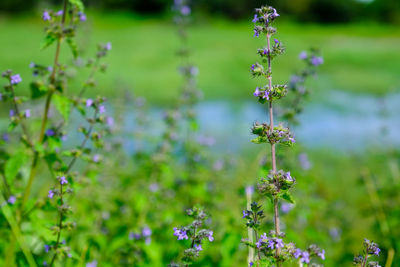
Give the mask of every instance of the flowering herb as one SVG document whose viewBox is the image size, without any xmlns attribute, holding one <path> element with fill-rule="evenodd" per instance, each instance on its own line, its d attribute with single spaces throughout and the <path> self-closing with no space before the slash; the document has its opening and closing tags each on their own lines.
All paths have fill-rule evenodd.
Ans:
<svg viewBox="0 0 400 267">
<path fill-rule="evenodd" d="M 363 253 L 355 257 L 353 261 L 354 265 L 364 267 L 381 267 L 377 261 L 370 261 L 370 258 L 379 256 L 380 252 L 380 249 L 377 244 L 367 239 L 364 239 L 363 246 Z"/>
</svg>

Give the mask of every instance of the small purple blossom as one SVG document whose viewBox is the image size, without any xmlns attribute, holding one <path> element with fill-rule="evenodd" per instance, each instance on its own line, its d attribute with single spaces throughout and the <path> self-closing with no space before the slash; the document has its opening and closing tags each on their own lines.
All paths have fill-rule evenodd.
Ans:
<svg viewBox="0 0 400 267">
<path fill-rule="evenodd" d="M 48 194 L 48 198 L 52 199 L 54 195 L 54 192 L 51 190 L 49 190 Z"/>
<path fill-rule="evenodd" d="M 30 68 L 34 68 L 36 66 L 34 62 L 31 62 L 29 65 Z"/>
<path fill-rule="evenodd" d="M 51 72 L 53 71 L 53 66 L 48 66 L 47 69 L 50 73 Z"/>
<path fill-rule="evenodd" d="M 15 115 L 15 112 L 12 108 L 9 112 L 9 116 L 12 117 Z"/>
<path fill-rule="evenodd" d="M 109 115 L 106 119 L 106 122 L 109 127 L 112 127 L 114 124 L 114 119 L 110 116 Z"/>
<path fill-rule="evenodd" d="M 258 29 L 255 28 L 254 31 L 254 37 L 259 37 L 260 33 Z"/>
<path fill-rule="evenodd" d="M 156 183 L 151 183 L 149 186 L 149 190 L 154 193 L 155 191 L 156 193 L 159 189 L 159 185 Z"/>
<path fill-rule="evenodd" d="M 25 118 L 29 118 L 31 115 L 31 113 L 29 109 L 25 110 L 24 114 Z"/>
<path fill-rule="evenodd" d="M 9 134 L 5 133 L 2 135 L 2 137 L 3 141 L 8 142 L 9 142 L 10 138 L 9 140 Z"/>
<path fill-rule="evenodd" d="M 254 23 L 258 22 L 258 18 L 259 19 L 257 14 L 255 14 L 253 19 L 252 22 Z"/>
<path fill-rule="evenodd" d="M 191 11 L 190 7 L 185 5 L 186 6 L 181 7 L 180 12 L 182 15 L 186 16 L 190 15 Z"/>
<path fill-rule="evenodd" d="M 310 261 L 310 256 L 309 252 L 305 251 L 304 250 L 301 254 L 300 258 L 300 262 L 303 262 L 308 264 Z"/>
<path fill-rule="evenodd" d="M 194 246 L 194 249 L 197 251 L 202 251 L 203 250 L 201 244 L 197 245 L 196 243 Z"/>
<path fill-rule="evenodd" d="M 99 108 L 99 113 L 101 114 L 106 112 L 106 109 L 104 105 L 100 105 Z"/>
<path fill-rule="evenodd" d="M 306 51 L 302 51 L 299 55 L 299 59 L 303 60 L 307 59 L 308 56 Z"/>
<path fill-rule="evenodd" d="M 63 10 L 60 10 L 56 12 L 56 16 L 62 16 L 63 14 Z"/>
<path fill-rule="evenodd" d="M 254 187 L 252 186 L 247 186 L 245 189 L 247 195 L 252 195 L 254 192 Z"/>
<path fill-rule="evenodd" d="M 95 260 L 94 261 L 88 262 L 86 265 L 86 267 L 97 267 L 98 262 Z"/>
<path fill-rule="evenodd" d="M 79 19 L 82 23 L 83 22 L 87 20 L 86 14 L 82 12 L 78 12 Z"/>
<path fill-rule="evenodd" d="M 210 242 L 213 242 L 214 241 L 213 232 L 214 231 L 210 231 L 208 235 L 208 238 Z"/>
<path fill-rule="evenodd" d="M 278 44 L 279 42 L 279 40 L 278 39 L 274 39 L 275 44 Z"/>
<path fill-rule="evenodd" d="M 15 85 L 21 82 L 22 80 L 22 79 L 19 74 L 14 74 L 16 75 L 12 75 L 10 79 L 10 83 L 13 85 Z"/>
<path fill-rule="evenodd" d="M 44 247 L 45 252 L 48 253 L 51 247 L 49 245 L 45 244 Z"/>
<path fill-rule="evenodd" d="M 310 162 L 308 157 L 306 153 L 301 153 L 298 158 L 299 158 L 300 165 L 303 170 L 307 170 L 311 168 L 311 162 Z"/>
<path fill-rule="evenodd" d="M 187 232 L 185 230 L 177 229 L 176 227 L 172 230 L 174 230 L 174 234 L 173 235 L 178 237 L 177 241 L 178 240 L 188 239 Z"/>
<path fill-rule="evenodd" d="M 94 161 L 92 162 L 98 163 L 100 161 L 101 157 L 99 154 L 95 154 L 92 159 Z"/>
<path fill-rule="evenodd" d="M 42 15 L 42 19 L 45 21 L 49 21 L 51 18 L 50 14 L 46 11 L 44 11 Z"/>
<path fill-rule="evenodd" d="M 89 99 L 86 100 L 86 106 L 88 107 L 92 106 L 92 105 L 94 101 L 93 100 L 89 98 Z"/>
<path fill-rule="evenodd" d="M 253 94 L 254 96 L 259 97 L 261 96 L 262 92 L 261 92 L 259 87 L 256 87 L 256 88 Z M 252 65 L 252 68 L 254 71 L 253 67 Z"/>
<path fill-rule="evenodd" d="M 325 251 L 323 248 L 321 251 L 316 254 L 323 260 L 325 260 Z"/>
<path fill-rule="evenodd" d="M 148 237 L 151 236 L 152 232 L 150 228 L 146 226 L 142 229 L 142 234 L 144 237 Z"/>
<path fill-rule="evenodd" d="M 287 203 L 282 203 L 280 208 L 282 212 L 282 213 L 286 214 L 292 210 L 294 206 L 293 204 Z"/>
<path fill-rule="evenodd" d="M 104 45 L 104 49 L 108 51 L 112 49 L 112 45 L 111 42 L 107 42 L 105 46 Z"/>
<path fill-rule="evenodd" d="M 137 233 L 131 232 L 129 234 L 129 239 L 131 240 L 136 239 L 134 240 L 139 240 L 141 237 L 141 235 Z"/>
<path fill-rule="evenodd" d="M 61 176 L 60 179 L 60 183 L 61 185 L 65 184 L 69 183 L 68 182 L 65 176 Z"/>
<path fill-rule="evenodd" d="M 322 57 L 315 57 L 315 56 L 311 58 L 311 64 L 315 66 L 319 66 L 319 65 L 323 64 L 324 61 Z"/>
<path fill-rule="evenodd" d="M 245 218 L 249 216 L 249 214 L 247 210 L 243 210 L 242 213 L 243 211 L 243 217 L 241 218 Z"/>
<path fill-rule="evenodd" d="M 255 264 L 252 262 L 251 262 L 249 263 L 249 267 L 251 267 Z"/>
<path fill-rule="evenodd" d="M 12 205 L 15 204 L 16 200 L 16 197 L 12 195 L 12 197 L 11 195 L 8 199 L 8 203 Z"/>
<path fill-rule="evenodd" d="M 46 134 L 45 132 L 46 136 L 54 136 L 55 135 L 55 131 L 53 129 L 50 129 L 46 130 Z"/>
</svg>

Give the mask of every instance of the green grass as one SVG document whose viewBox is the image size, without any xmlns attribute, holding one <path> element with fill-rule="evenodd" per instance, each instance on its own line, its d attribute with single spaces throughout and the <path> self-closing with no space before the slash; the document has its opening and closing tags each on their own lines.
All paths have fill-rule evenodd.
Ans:
<svg viewBox="0 0 400 267">
<path fill-rule="evenodd" d="M 325 63 L 321 68 L 318 80 L 312 82 L 313 89 L 328 90 L 336 89 L 360 93 L 383 94 L 391 88 L 400 87 L 398 72 L 400 68 L 400 51 L 398 47 L 400 40 L 400 29 L 392 26 L 369 24 L 361 24 L 328 26 L 309 24 L 302 25 L 280 19 L 277 23 L 278 37 L 287 47 L 287 53 L 274 64 L 274 78 L 276 82 L 285 82 L 291 73 L 302 66 L 297 57 L 299 52 L 312 46 L 320 48 L 325 59 Z M 96 43 L 111 41 L 114 47 L 106 61 L 109 65 L 108 74 L 99 76 L 98 92 L 110 97 L 123 96 L 123 91 L 128 89 L 146 97 L 153 103 L 167 103 L 177 95 L 180 83 L 180 77 L 176 71 L 179 62 L 174 53 L 179 45 L 174 26 L 168 19 L 145 18 L 125 13 L 93 13 L 89 14 L 89 20 L 81 30 L 79 40 L 85 56 L 93 54 Z M 190 29 L 189 42 L 193 50 L 192 61 L 200 67 L 199 86 L 204 92 L 206 99 L 250 99 L 253 88 L 263 81 L 251 79 L 249 72 L 249 66 L 257 60 L 255 49 L 263 45 L 264 41 L 252 37 L 252 26 L 250 22 L 230 22 L 219 19 L 201 19 Z M 45 24 L 39 14 L 35 17 L 0 17 L 0 30 L 3 36 L 0 42 L 0 70 L 11 69 L 22 74 L 24 81 L 31 80 L 28 64 L 32 61 L 51 65 L 54 47 L 41 52 L 38 48 L 44 35 L 43 28 Z M 84 81 L 84 70 L 77 81 Z M 63 61 L 69 58 L 69 53 L 64 53 Z"/>
</svg>

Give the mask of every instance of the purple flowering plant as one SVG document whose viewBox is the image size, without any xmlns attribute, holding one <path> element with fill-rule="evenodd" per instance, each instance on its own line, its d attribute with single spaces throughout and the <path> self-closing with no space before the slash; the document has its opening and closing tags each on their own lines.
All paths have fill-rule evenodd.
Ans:
<svg viewBox="0 0 400 267">
<path fill-rule="evenodd" d="M 41 45 L 41 50 L 55 45 L 54 61 L 52 65 L 36 63 L 30 63 L 34 79 L 30 84 L 30 98 L 18 95 L 19 87 L 24 86 L 27 79 L 9 69 L 1 74 L 7 82 L 1 92 L 1 101 L 10 107 L 10 121 L 8 130 L 18 142 L 9 142 L 5 151 L 7 157 L 0 160 L 1 171 L 6 180 L 6 197 L 13 200 L 13 213 L 6 218 L 10 224 L 12 232 L 8 257 L 12 259 L 13 255 L 22 251 L 29 266 L 36 266 L 35 262 L 45 261 L 48 266 L 61 265 L 65 258 L 71 258 L 76 254 L 67 244 L 68 231 L 76 228 L 76 223 L 71 215 L 73 210 L 68 201 L 73 198 L 76 186 L 85 174 L 84 169 L 89 167 L 93 162 L 93 150 L 103 148 L 103 138 L 107 133 L 105 110 L 103 97 L 93 98 L 91 106 L 86 106 L 87 100 L 84 95 L 88 88 L 95 86 L 94 76 L 99 71 L 105 71 L 107 66 L 100 62 L 111 48 L 111 44 L 99 45 L 95 59 L 88 59 L 85 66 L 91 69 L 89 76 L 76 95 L 67 93 L 70 77 L 65 73 L 79 66 L 64 64 L 60 55 L 64 52 L 64 47 L 68 46 L 75 60 L 79 58 L 79 50 L 74 38 L 80 24 L 87 20 L 81 0 L 64 0 L 62 9 L 58 11 L 46 10 L 41 16 L 46 26 L 44 40 Z M 82 141 L 76 145 L 66 145 L 67 125 L 71 114 L 75 108 L 82 116 L 85 123 L 78 130 L 83 136 Z M 44 254 L 32 253 L 35 248 L 22 242 L 27 234 L 44 243 Z M 40 229 L 27 233 L 21 230 L 21 224 L 50 229 L 46 235 Z M 47 185 L 43 192 L 32 192 L 33 185 L 39 182 Z M 79 160 L 88 164 L 74 171 L 75 165 Z M 43 105 L 43 113 L 36 112 L 36 106 L 41 100 Z M 25 108 L 35 102 L 35 112 Z M 47 173 L 52 177 L 53 181 L 44 183 Z M 22 173 L 23 166 L 29 166 L 27 174 Z M 44 211 L 47 220 L 39 219 Z"/>
<path fill-rule="evenodd" d="M 265 216 L 261 206 L 254 202 L 250 205 L 250 210 L 243 210 L 243 217 L 246 221 L 246 224 L 249 229 L 249 238 L 241 241 L 255 251 L 255 256 L 250 252 L 249 264 L 259 266 L 282 266 L 285 261 L 294 261 L 308 265 L 315 261 L 313 258 L 325 259 L 325 251 L 320 249 L 316 245 L 312 245 L 305 250 L 297 249 L 294 243 L 290 243 L 285 242 L 285 233 L 281 231 L 280 226 L 279 205 L 281 200 L 291 203 L 295 202 L 290 190 L 295 185 L 296 181 L 289 171 L 277 170 L 276 150 L 279 145 L 286 145 L 290 146 L 296 143 L 293 133 L 280 122 L 276 127 L 274 124 L 274 116 L 273 103 L 287 96 L 289 91 L 287 85 L 274 85 L 272 81 L 272 60 L 286 52 L 282 42 L 277 39 L 272 40 L 272 36 L 276 33 L 276 29 L 272 25 L 275 20 L 279 15 L 274 7 L 264 6 L 257 9 L 253 20 L 254 26 L 254 36 L 257 37 L 265 36 L 267 45 L 263 48 L 257 50 L 257 54 L 261 57 L 261 60 L 252 65 L 250 70 L 253 77 L 264 78 L 268 81 L 265 86 L 257 87 L 253 94 L 261 104 L 266 105 L 269 115 L 269 122 L 263 123 L 254 123 L 251 132 L 257 136 L 252 142 L 258 144 L 268 143 L 271 147 L 271 168 L 266 177 L 261 179 L 258 185 L 258 190 L 260 194 L 268 197 L 271 201 L 273 206 L 274 222 L 274 229 L 267 233 L 260 234 L 262 220 Z M 306 54 L 305 59 L 309 59 Z"/>
<path fill-rule="evenodd" d="M 208 229 L 204 227 L 205 221 L 208 217 L 201 207 L 195 205 L 195 207 L 186 211 L 187 216 L 189 216 L 193 221 L 189 225 L 180 227 L 173 227 L 173 234 L 177 239 L 178 241 L 182 241 L 188 240 L 188 243 L 190 243 L 190 247 L 184 250 L 180 262 L 173 262 L 168 266 L 188 266 L 194 263 L 200 255 L 200 251 L 203 251 L 202 243 L 203 245 L 205 241 L 210 242 L 214 241 L 213 231 Z"/>
<path fill-rule="evenodd" d="M 363 250 L 362 254 L 357 255 L 359 256 L 354 257 L 353 264 L 357 266 L 364 267 L 381 267 L 377 261 L 371 261 L 370 258 L 373 257 L 378 257 L 380 253 L 380 249 L 377 244 L 367 239 L 364 239 L 363 246 Z"/>
</svg>

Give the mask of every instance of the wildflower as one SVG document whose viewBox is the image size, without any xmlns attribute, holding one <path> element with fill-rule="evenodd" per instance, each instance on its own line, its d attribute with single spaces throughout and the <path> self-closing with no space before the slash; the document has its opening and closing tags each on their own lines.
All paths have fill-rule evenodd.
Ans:
<svg viewBox="0 0 400 267">
<path fill-rule="evenodd" d="M 251 267 L 255 264 L 252 262 L 251 262 L 249 263 L 249 267 Z"/>
<path fill-rule="evenodd" d="M 86 267 L 97 267 L 97 261 L 95 260 L 91 262 L 88 262 L 86 265 Z"/>
<path fill-rule="evenodd" d="M 44 21 L 48 21 L 52 18 L 51 17 L 47 11 L 44 11 L 42 17 L 42 18 Z"/>
<path fill-rule="evenodd" d="M 12 108 L 9 112 L 9 116 L 12 117 L 15 115 L 15 112 Z"/>
<path fill-rule="evenodd" d="M 284 246 L 283 240 L 279 238 L 278 238 L 274 239 L 274 240 L 276 244 L 276 248 L 283 248 Z"/>
<path fill-rule="evenodd" d="M 86 14 L 85 14 L 82 12 L 78 12 L 79 19 L 82 23 L 83 22 L 87 20 Z"/>
<path fill-rule="evenodd" d="M 255 92 L 253 94 L 254 96 L 259 97 L 261 96 L 261 91 L 259 89 L 261 88 L 257 87 L 256 86 Z M 252 70 L 255 70 L 253 68 L 254 64 L 252 67 Z"/>
<path fill-rule="evenodd" d="M 299 258 L 302 252 L 300 249 L 296 249 L 296 250 L 293 254 L 293 255 L 296 259 Z"/>
<path fill-rule="evenodd" d="M 208 238 L 210 242 L 214 241 L 213 232 L 214 231 L 210 231 L 208 237 Z"/>
<path fill-rule="evenodd" d="M 112 45 L 111 42 L 107 42 L 105 46 L 104 45 L 104 49 L 108 51 L 112 49 Z"/>
<path fill-rule="evenodd" d="M 46 134 L 45 132 L 46 136 L 54 136 L 55 135 L 55 131 L 53 129 L 50 129 L 46 130 Z"/>
<path fill-rule="evenodd" d="M 259 37 L 260 31 L 259 32 L 258 28 L 254 28 L 254 37 Z"/>
<path fill-rule="evenodd" d="M 321 251 L 316 254 L 323 260 L 325 260 L 325 251 L 323 248 Z"/>
<path fill-rule="evenodd" d="M 245 218 L 249 216 L 250 215 L 247 210 L 243 210 L 243 217 L 241 218 Z"/>
<path fill-rule="evenodd" d="M 50 73 L 51 72 L 53 71 L 53 66 L 48 66 L 47 69 Z"/>
<path fill-rule="evenodd" d="M 63 14 L 63 10 L 60 10 L 56 12 L 56 16 L 62 16 Z"/>
<path fill-rule="evenodd" d="M 254 187 L 252 186 L 247 186 L 245 190 L 246 192 L 246 194 L 251 195 L 254 193 Z"/>
<path fill-rule="evenodd" d="M 146 226 L 142 229 L 142 234 L 144 237 L 148 237 L 151 236 L 152 232 L 150 228 Z"/>
<path fill-rule="evenodd" d="M 51 247 L 49 245 L 45 244 L 44 247 L 46 253 L 48 253 Z"/>
<path fill-rule="evenodd" d="M 134 240 L 139 240 L 141 237 L 141 235 L 137 233 L 131 232 L 129 234 L 129 239 L 131 240 L 136 239 Z"/>
<path fill-rule="evenodd" d="M 13 205 L 13 203 L 14 205 L 16 201 L 16 197 L 12 195 L 12 197 L 11 195 L 8 199 L 8 203 Z"/>
<path fill-rule="evenodd" d="M 106 109 L 104 105 L 100 105 L 99 108 L 99 113 L 101 114 L 106 112 Z"/>
<path fill-rule="evenodd" d="M 60 183 L 61 185 L 66 184 L 68 183 L 67 178 L 66 180 L 65 176 L 61 176 L 60 179 Z"/>
<path fill-rule="evenodd" d="M 31 116 L 30 110 L 28 108 L 26 111 L 25 109 L 24 115 L 27 119 L 28 118 Z"/>
<path fill-rule="evenodd" d="M 281 209 L 282 213 L 286 214 L 287 213 L 291 211 L 294 206 L 293 204 L 288 203 L 285 203 L 281 204 Z"/>
<path fill-rule="evenodd" d="M 99 154 L 95 154 L 92 159 L 94 161 L 92 162 L 98 163 L 100 161 L 101 157 Z"/>
<path fill-rule="evenodd" d="M 279 40 L 278 39 L 274 39 L 275 44 L 278 44 L 279 42 Z"/>
<path fill-rule="evenodd" d="M 196 251 L 202 251 L 203 250 L 201 244 L 197 245 L 196 243 L 194 246 L 194 247 Z"/>
<path fill-rule="evenodd" d="M 253 19 L 252 22 L 254 23 L 258 22 L 258 18 L 259 19 L 257 15 L 258 14 L 255 14 Z"/>
<path fill-rule="evenodd" d="M 304 262 L 308 264 L 310 261 L 310 257 L 309 252 L 305 251 L 303 253 L 302 251 L 300 258 L 300 262 Z"/>
<path fill-rule="evenodd" d="M 323 58 L 321 57 L 312 57 L 311 62 L 311 64 L 315 66 L 319 66 L 319 65 L 323 64 Z"/>
<path fill-rule="evenodd" d="M 299 55 L 299 59 L 303 60 L 307 59 L 308 55 L 307 57 L 307 52 L 306 51 L 302 51 Z"/>
<path fill-rule="evenodd" d="M 86 100 L 86 106 L 88 107 L 92 106 L 92 105 L 94 101 L 93 100 L 89 98 L 89 99 Z"/>
<path fill-rule="evenodd" d="M 35 63 L 33 62 L 32 61 L 29 65 L 30 68 L 34 68 L 35 67 Z"/>
<path fill-rule="evenodd" d="M 10 83 L 14 85 L 19 83 L 23 80 L 22 79 L 19 74 L 16 74 L 11 76 Z"/>
<path fill-rule="evenodd" d="M 109 127 L 112 127 L 114 124 L 114 119 L 110 116 L 109 115 L 106 119 L 106 122 Z"/>
<path fill-rule="evenodd" d="M 52 199 L 54 195 L 54 192 L 51 190 L 49 190 L 48 194 L 48 198 Z"/>
<path fill-rule="evenodd" d="M 273 19 L 279 16 L 280 16 L 277 12 L 275 8 L 272 8 L 273 13 L 271 15 L 271 19 Z"/>
<path fill-rule="evenodd" d="M 191 11 L 190 7 L 189 7 L 185 5 L 186 6 L 184 6 L 180 9 L 180 13 L 185 16 L 186 16 L 190 15 Z"/>
<path fill-rule="evenodd" d="M 153 183 L 149 185 L 149 188 L 152 193 L 153 191 L 153 193 L 158 191 L 159 189 L 159 187 L 157 183 Z"/>
<path fill-rule="evenodd" d="M 174 230 L 174 236 L 177 236 L 178 237 L 177 241 L 178 240 L 188 239 L 188 238 L 187 234 L 185 230 L 177 229 L 176 227 L 172 230 Z"/>
</svg>

